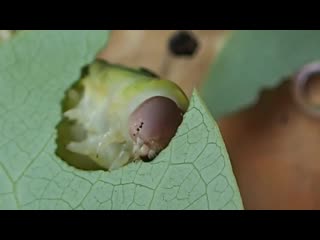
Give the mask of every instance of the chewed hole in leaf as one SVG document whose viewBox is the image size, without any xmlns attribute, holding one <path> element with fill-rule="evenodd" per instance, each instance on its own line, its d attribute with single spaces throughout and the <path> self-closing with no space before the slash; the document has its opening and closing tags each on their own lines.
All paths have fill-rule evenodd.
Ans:
<svg viewBox="0 0 320 240">
<path fill-rule="evenodd" d="M 159 79 L 154 75 L 141 71 L 107 63 L 103 60 L 96 60 L 87 66 L 83 67 L 80 79 L 66 90 L 61 105 L 61 110 L 62 119 L 57 126 L 57 147 L 56 154 L 70 165 L 82 170 L 116 170 L 128 164 L 135 163 L 139 161 L 148 162 L 154 160 L 159 153 L 166 148 L 182 123 L 183 117 L 181 113 L 187 109 L 188 98 L 171 82 Z"/>
<path fill-rule="evenodd" d="M 70 165 L 76 168 L 83 170 L 100 170 L 100 167 L 88 157 L 84 155 L 69 151 L 67 147 L 70 142 L 76 141 L 80 141 L 85 138 L 86 134 L 79 126 L 77 130 L 74 126 L 75 121 L 71 121 L 62 115 L 67 111 L 73 108 L 78 104 L 80 99 L 83 95 L 83 88 L 79 84 L 79 80 L 75 83 L 65 91 L 64 97 L 61 103 L 61 114 L 62 118 L 56 127 L 57 133 L 56 146 L 57 144 L 56 154 L 59 158 L 65 161 Z M 88 67 L 86 66 L 82 68 L 81 78 L 88 74 Z"/>
</svg>

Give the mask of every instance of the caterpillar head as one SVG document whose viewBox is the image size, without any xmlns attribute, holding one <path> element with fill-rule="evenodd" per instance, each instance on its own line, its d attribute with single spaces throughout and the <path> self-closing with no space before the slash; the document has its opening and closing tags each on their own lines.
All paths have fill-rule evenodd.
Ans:
<svg viewBox="0 0 320 240">
<path fill-rule="evenodd" d="M 137 108 L 130 116 L 129 123 L 129 128 L 130 136 L 134 142 L 134 153 L 136 158 L 139 158 L 145 161 L 151 161 L 162 150 L 167 147 L 171 140 L 175 135 L 179 126 L 182 122 L 184 113 L 173 100 L 162 96 L 155 96 L 146 100 L 141 104 Z"/>
</svg>

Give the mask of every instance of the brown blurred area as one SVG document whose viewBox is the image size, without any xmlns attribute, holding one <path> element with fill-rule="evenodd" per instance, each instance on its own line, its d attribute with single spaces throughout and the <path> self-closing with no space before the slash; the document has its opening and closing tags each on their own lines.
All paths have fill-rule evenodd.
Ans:
<svg viewBox="0 0 320 240">
<path fill-rule="evenodd" d="M 320 150 L 318 146 L 320 141 L 320 121 L 302 111 L 294 102 L 291 89 L 293 84 L 288 80 L 275 89 L 262 91 L 260 100 L 256 105 L 233 114 L 222 119 L 217 119 L 226 144 L 244 203 L 245 209 L 320 209 L 320 189 L 318 185 L 320 178 Z M 114 31 L 111 36 L 109 46 L 99 55 L 109 61 L 135 67 L 145 67 L 158 73 L 163 77 L 176 82 L 190 95 L 193 89 L 201 84 L 209 70 L 230 31 L 212 30 L 197 30 L 193 31 L 200 43 L 199 51 L 191 58 L 177 58 L 168 56 L 167 43 L 168 39 L 175 31 L 171 30 L 155 31 L 136 30 L 138 31 Z M 313 98 L 319 98 L 320 84 L 312 86 Z M 163 75 L 162 70 L 165 61 L 169 61 L 169 69 Z"/>
<path fill-rule="evenodd" d="M 228 31 L 216 30 L 192 30 L 199 42 L 199 47 L 195 54 L 191 58 L 187 57 L 173 57 L 168 51 L 168 41 L 172 35 L 177 31 L 175 30 L 117 30 L 112 32 L 107 48 L 99 56 L 111 62 L 124 64 L 133 67 L 144 67 L 153 71 L 162 77 L 173 81 L 180 85 L 186 93 L 190 96 L 194 87 L 198 87 L 201 82 L 205 77 L 212 61 L 221 48 L 227 35 Z M 164 71 L 164 67 L 167 63 L 169 66 L 168 70 Z"/>
</svg>

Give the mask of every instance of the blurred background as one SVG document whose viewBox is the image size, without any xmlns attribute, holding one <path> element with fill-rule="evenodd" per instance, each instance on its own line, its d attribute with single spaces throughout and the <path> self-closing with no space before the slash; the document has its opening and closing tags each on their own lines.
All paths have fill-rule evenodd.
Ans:
<svg viewBox="0 0 320 240">
<path fill-rule="evenodd" d="M 176 82 L 183 88 L 188 95 L 191 95 L 193 88 L 199 86 L 208 73 L 211 63 L 221 48 L 226 38 L 228 31 L 216 30 L 193 30 L 188 31 L 197 42 L 197 46 L 193 54 L 189 55 L 176 55 L 169 50 L 170 42 L 173 38 L 177 38 L 178 30 L 117 30 L 112 32 L 109 40 L 108 47 L 99 56 L 108 60 L 108 61 L 120 63 L 133 67 L 145 67 L 166 78 Z M 185 42 L 181 39 L 182 44 Z"/>
</svg>

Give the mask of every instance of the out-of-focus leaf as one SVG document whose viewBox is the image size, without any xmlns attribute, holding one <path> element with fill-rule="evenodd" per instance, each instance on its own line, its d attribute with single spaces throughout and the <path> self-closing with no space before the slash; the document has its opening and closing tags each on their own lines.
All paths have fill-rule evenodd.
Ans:
<svg viewBox="0 0 320 240">
<path fill-rule="evenodd" d="M 304 64 L 320 59 L 320 50 L 319 46 L 320 40 L 320 31 L 310 30 L 256 30 L 244 31 L 233 32 L 221 53 L 214 63 L 208 79 L 201 88 L 201 93 L 211 112 L 216 119 L 224 116 L 254 103 L 257 99 L 260 90 L 266 87 L 270 88 L 275 86 L 286 77 L 296 71 Z"/>
</svg>

